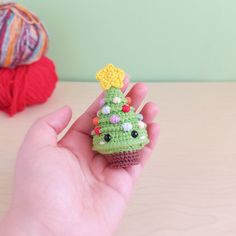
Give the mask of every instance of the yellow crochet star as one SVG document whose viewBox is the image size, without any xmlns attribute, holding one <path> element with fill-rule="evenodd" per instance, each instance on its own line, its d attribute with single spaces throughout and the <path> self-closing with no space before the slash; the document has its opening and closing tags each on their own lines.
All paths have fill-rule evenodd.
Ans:
<svg viewBox="0 0 236 236">
<path fill-rule="evenodd" d="M 122 88 L 123 86 L 123 81 L 125 77 L 125 72 L 111 64 L 108 64 L 108 65 L 97 73 L 96 78 L 96 79 L 100 81 L 100 83 L 101 87 L 105 90 L 107 90 L 111 87 Z"/>
</svg>

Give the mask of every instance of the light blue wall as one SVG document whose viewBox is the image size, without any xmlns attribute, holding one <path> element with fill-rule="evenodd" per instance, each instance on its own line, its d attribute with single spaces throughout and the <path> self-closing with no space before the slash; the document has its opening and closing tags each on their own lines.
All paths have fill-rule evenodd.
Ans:
<svg viewBox="0 0 236 236">
<path fill-rule="evenodd" d="M 236 0 L 92 0 L 69 0 L 65 1 L 55 0 L 20 0 L 18 1 L 38 14 L 45 23 L 48 29 L 51 41 L 49 55 L 56 61 L 61 80 L 94 80 L 95 72 L 108 63 L 114 63 L 127 71 L 137 80 L 155 81 L 172 80 L 176 81 L 189 80 L 236 80 Z"/>
</svg>

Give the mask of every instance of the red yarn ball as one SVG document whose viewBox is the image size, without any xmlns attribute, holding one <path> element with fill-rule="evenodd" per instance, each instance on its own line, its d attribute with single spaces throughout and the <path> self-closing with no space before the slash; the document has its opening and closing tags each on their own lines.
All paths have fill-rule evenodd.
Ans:
<svg viewBox="0 0 236 236">
<path fill-rule="evenodd" d="M 16 113 L 23 110 L 27 106 L 33 105 L 46 102 L 48 98 L 52 93 L 58 80 L 54 64 L 51 60 L 46 57 L 42 57 L 40 60 L 30 65 L 20 66 L 13 69 L 7 68 L 0 68 L 0 110 L 5 112 L 12 116 Z"/>
</svg>

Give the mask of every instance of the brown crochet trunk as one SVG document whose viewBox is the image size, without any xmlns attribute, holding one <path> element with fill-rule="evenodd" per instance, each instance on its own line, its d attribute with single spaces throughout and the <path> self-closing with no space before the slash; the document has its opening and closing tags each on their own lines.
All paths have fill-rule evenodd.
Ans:
<svg viewBox="0 0 236 236">
<path fill-rule="evenodd" d="M 140 163 L 141 159 L 141 158 L 138 151 L 129 151 L 127 152 L 122 152 L 118 153 L 110 154 L 105 155 L 106 160 L 107 160 L 111 167 L 116 168 L 123 168 L 128 167 L 133 165 L 137 165 Z"/>
</svg>

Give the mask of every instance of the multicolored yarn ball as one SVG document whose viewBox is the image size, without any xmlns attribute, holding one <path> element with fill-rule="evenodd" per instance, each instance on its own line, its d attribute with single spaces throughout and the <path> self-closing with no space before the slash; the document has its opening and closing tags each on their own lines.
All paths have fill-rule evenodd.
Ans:
<svg viewBox="0 0 236 236">
<path fill-rule="evenodd" d="M 3 4 L 12 3 L 14 1 L 12 0 L 0 0 L 0 4 L 3 5 Z"/>
<path fill-rule="evenodd" d="M 98 72 L 97 78 L 100 82 L 101 86 L 105 91 L 105 97 L 98 112 L 99 116 L 99 126 L 97 126 L 97 122 L 92 121 L 95 126 L 93 133 L 92 131 L 93 139 L 93 150 L 103 154 L 103 155 L 111 166 L 115 168 L 127 167 L 133 165 L 139 164 L 142 156 L 139 151 L 149 142 L 149 140 L 146 128 L 146 124 L 142 121 L 143 117 L 137 114 L 134 107 L 131 106 L 131 99 L 125 97 L 121 90 L 125 76 L 125 73 L 120 69 L 110 64 Z"/>
<path fill-rule="evenodd" d="M 46 53 L 48 46 L 48 36 L 46 30 L 43 25 L 38 18 L 38 17 L 20 5 L 16 3 L 7 3 L 0 6 L 0 67 L 9 68 L 13 68 L 20 65 L 25 65 L 30 64 L 40 59 Z"/>
<path fill-rule="evenodd" d="M 38 61 L 30 65 L 21 66 L 14 68 L 4 68 L 0 69 L 0 110 L 5 112 L 12 116 L 18 112 L 24 110 L 24 107 L 46 102 L 48 98 L 52 93 L 55 87 L 57 80 L 57 76 L 54 63 L 49 59 L 47 57 L 43 57 Z"/>
</svg>

